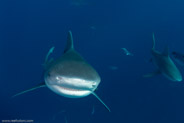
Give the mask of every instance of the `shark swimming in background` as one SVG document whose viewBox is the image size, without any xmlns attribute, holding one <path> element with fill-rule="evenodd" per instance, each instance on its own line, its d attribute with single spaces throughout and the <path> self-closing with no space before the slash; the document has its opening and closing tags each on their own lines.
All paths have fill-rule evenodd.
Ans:
<svg viewBox="0 0 184 123">
<path fill-rule="evenodd" d="M 54 47 L 51 48 L 48 53 L 45 60 L 44 66 L 45 70 L 44 77 L 45 82 L 41 83 L 36 86 L 32 88 L 19 93 L 13 96 L 14 97 L 33 90 L 43 87 L 47 87 L 51 90 L 59 95 L 70 98 L 78 98 L 85 97 L 91 94 L 93 94 L 106 108 L 110 113 L 110 109 L 108 107 L 94 92 L 100 83 L 101 79 L 99 75 L 93 67 L 85 61 L 83 57 L 76 51 L 75 51 L 73 43 L 73 39 L 71 31 L 68 32 L 67 43 L 64 52 L 62 56 L 55 60 L 51 59 L 52 60 L 48 60 L 49 55 L 53 52 L 54 48 Z"/>
<path fill-rule="evenodd" d="M 151 52 L 153 59 L 153 61 L 157 67 L 157 70 L 154 72 L 144 75 L 144 77 L 150 77 L 154 76 L 158 74 L 162 74 L 167 78 L 170 80 L 174 81 L 178 81 L 178 82 L 182 81 L 182 76 L 180 72 L 174 63 L 169 56 L 168 47 L 166 47 L 164 51 L 161 53 L 155 50 L 155 38 L 153 33 L 153 46 Z"/>
<path fill-rule="evenodd" d="M 123 51 L 125 55 L 129 56 L 133 56 L 135 55 L 131 53 L 125 48 L 121 48 Z"/>
</svg>

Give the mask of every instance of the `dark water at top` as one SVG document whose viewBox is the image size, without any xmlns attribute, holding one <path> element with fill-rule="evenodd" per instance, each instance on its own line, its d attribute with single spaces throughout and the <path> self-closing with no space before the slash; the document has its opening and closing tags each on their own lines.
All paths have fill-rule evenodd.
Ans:
<svg viewBox="0 0 184 123">
<path fill-rule="evenodd" d="M 160 75 L 150 78 L 141 77 L 146 73 L 154 71 L 156 68 L 153 64 L 148 62 L 151 57 L 150 50 L 152 46 L 152 33 L 155 32 L 156 44 L 156 49 L 162 51 L 167 44 L 170 52 L 175 51 L 183 53 L 184 39 L 184 2 L 181 0 L 170 1 L 166 0 L 107 0 L 105 1 L 93 0 L 14 0 L 0 0 L 0 7 L 0 76 L 0 120 L 7 120 L 18 119 L 27 120 L 32 119 L 36 123 L 66 123 L 65 119 L 70 123 L 184 123 L 184 82 L 173 82 Z M 42 88 L 12 99 L 9 97 L 20 91 L 31 87 L 43 81 L 43 69 L 42 65 L 46 54 L 51 47 L 56 46 L 52 57 L 56 58 L 62 54 L 66 43 L 67 33 L 70 29 L 73 33 L 75 49 L 97 70 L 102 79 L 101 83 L 96 92 L 111 109 L 110 114 L 97 99 L 91 95 L 87 97 L 78 99 L 70 99 L 55 94 L 47 88 Z M 126 47 L 135 56 L 126 56 L 120 48 Z M 178 67 L 184 76 L 184 68 L 178 66 Z M 95 112 L 92 114 L 93 106 Z"/>
</svg>

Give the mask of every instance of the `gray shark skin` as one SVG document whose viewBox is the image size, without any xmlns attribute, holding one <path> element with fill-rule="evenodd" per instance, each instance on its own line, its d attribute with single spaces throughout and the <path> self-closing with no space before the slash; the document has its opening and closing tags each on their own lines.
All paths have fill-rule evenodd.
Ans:
<svg viewBox="0 0 184 123">
<path fill-rule="evenodd" d="M 182 76 L 180 72 L 174 63 L 169 56 L 168 47 L 166 47 L 163 53 L 161 53 L 155 50 L 155 38 L 153 33 L 153 46 L 151 52 L 153 59 L 154 64 L 157 66 L 158 70 L 152 73 L 145 75 L 145 77 L 151 77 L 160 73 L 164 75 L 164 76 L 170 80 L 174 81 L 178 81 L 178 82 L 182 81 Z"/>
<path fill-rule="evenodd" d="M 75 51 L 73 44 L 73 39 L 71 31 L 69 31 L 68 34 L 67 43 L 65 48 L 64 53 L 62 56 L 55 60 L 51 59 L 52 60 L 48 60 L 49 55 L 53 52 L 54 48 L 54 47 L 51 48 L 48 53 L 46 57 L 45 62 L 43 65 L 45 69 L 44 78 L 45 82 L 38 85 L 32 88 L 19 93 L 13 96 L 14 97 L 25 93 L 36 89 L 42 87 L 47 87 L 52 91 L 58 94 L 59 95 L 70 98 L 79 98 L 87 96 L 91 94 L 92 94 L 104 105 L 106 109 L 110 112 L 110 110 L 105 104 L 94 92 L 100 83 L 101 79 L 99 75 L 96 71 L 91 65 L 87 63 L 79 53 Z"/>
</svg>

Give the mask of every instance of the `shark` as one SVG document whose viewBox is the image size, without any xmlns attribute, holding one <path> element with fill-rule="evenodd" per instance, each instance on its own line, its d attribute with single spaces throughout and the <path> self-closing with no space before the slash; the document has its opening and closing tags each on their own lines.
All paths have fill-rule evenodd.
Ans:
<svg viewBox="0 0 184 123">
<path fill-rule="evenodd" d="M 37 85 L 36 86 L 29 89 L 16 94 L 11 97 L 15 97 L 17 96 L 36 89 L 43 87 L 47 87 L 52 91 L 59 95 L 69 98 L 80 98 L 85 97 L 91 94 L 95 96 L 105 107 L 110 113 L 110 110 L 109 108 L 100 98 L 94 91 L 96 90 L 101 81 L 101 79 L 99 75 L 95 69 L 74 49 L 72 33 L 73 32 L 69 31 L 68 34 L 66 46 L 64 50 L 64 54 L 55 60 L 52 59 L 48 60 L 49 55 L 53 52 L 54 48 L 54 47 L 51 48 L 47 54 L 43 65 L 44 67 L 44 82 Z"/>
<path fill-rule="evenodd" d="M 169 55 L 168 46 L 166 47 L 165 48 L 163 52 L 158 52 L 160 51 L 155 50 L 155 37 L 153 32 L 153 46 L 151 50 L 152 58 L 153 61 L 157 68 L 157 70 L 151 73 L 144 75 L 144 77 L 151 77 L 159 74 L 163 74 L 166 78 L 172 81 L 176 81 L 178 82 L 182 81 L 182 76 L 179 70 L 176 66 L 172 60 Z"/>
<path fill-rule="evenodd" d="M 125 48 L 121 48 L 123 51 L 125 55 L 129 56 L 133 56 L 135 55 L 131 53 Z"/>
</svg>

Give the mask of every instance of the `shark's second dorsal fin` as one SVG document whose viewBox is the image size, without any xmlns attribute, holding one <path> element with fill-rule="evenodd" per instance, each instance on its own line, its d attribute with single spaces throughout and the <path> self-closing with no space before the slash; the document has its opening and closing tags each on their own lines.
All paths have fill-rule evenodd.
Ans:
<svg viewBox="0 0 184 123">
<path fill-rule="evenodd" d="M 155 49 L 155 38 L 154 33 L 152 34 L 153 40 L 153 44 L 152 49 Z"/>
<path fill-rule="evenodd" d="M 162 53 L 164 56 L 169 56 L 169 50 L 168 46 L 165 46 L 165 47 Z"/>
<path fill-rule="evenodd" d="M 72 33 L 73 32 L 69 31 L 68 34 L 66 46 L 64 52 L 65 53 L 70 50 L 74 48 L 73 45 L 73 40 Z"/>
</svg>

